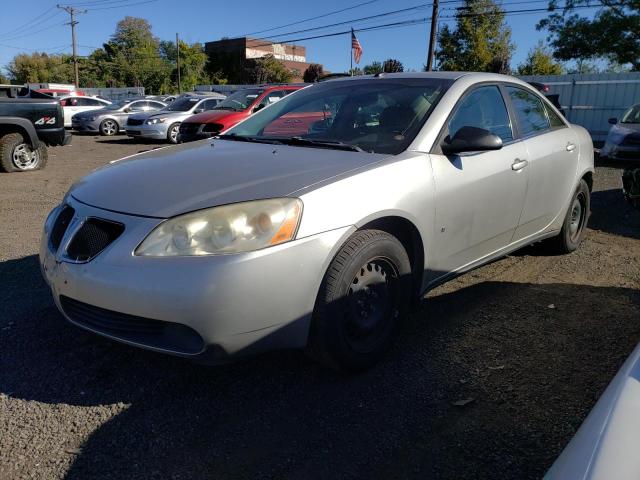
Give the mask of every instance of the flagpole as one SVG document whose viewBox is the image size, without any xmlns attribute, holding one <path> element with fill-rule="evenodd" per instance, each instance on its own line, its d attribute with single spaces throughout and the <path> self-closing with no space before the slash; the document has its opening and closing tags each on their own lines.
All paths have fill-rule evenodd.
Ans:
<svg viewBox="0 0 640 480">
<path fill-rule="evenodd" d="M 350 54 L 350 75 L 353 76 L 353 46 L 352 42 L 353 36 L 353 27 L 351 30 L 351 35 L 349 39 L 350 41 L 350 46 L 349 50 Z"/>
</svg>

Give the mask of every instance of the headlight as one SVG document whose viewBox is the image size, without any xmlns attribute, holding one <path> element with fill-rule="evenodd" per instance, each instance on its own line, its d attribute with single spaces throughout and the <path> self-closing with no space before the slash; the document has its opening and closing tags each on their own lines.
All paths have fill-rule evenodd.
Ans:
<svg viewBox="0 0 640 480">
<path fill-rule="evenodd" d="M 134 253 L 140 256 L 193 256 L 232 253 L 246 252 L 260 249 L 292 240 L 296 234 L 302 211 L 302 203 L 299 199 L 289 198 L 280 198 L 246 202 L 206 209 L 186 214 L 167 220 L 155 228 L 144 240 Z"/>
<path fill-rule="evenodd" d="M 159 123 L 163 123 L 167 120 L 164 116 L 163 118 L 154 118 L 146 120 L 146 124 L 151 125 L 153 125 Z"/>
<path fill-rule="evenodd" d="M 86 121 L 92 122 L 90 121 L 95 121 L 97 117 L 95 116 L 88 116 L 90 117 L 86 117 Z"/>
</svg>

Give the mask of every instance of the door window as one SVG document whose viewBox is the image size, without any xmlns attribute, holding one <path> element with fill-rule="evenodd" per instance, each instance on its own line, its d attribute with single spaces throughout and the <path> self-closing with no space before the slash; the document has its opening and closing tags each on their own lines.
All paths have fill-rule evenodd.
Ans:
<svg viewBox="0 0 640 480">
<path fill-rule="evenodd" d="M 202 105 L 199 107 L 201 108 L 205 111 L 214 109 L 218 104 L 221 101 L 218 99 L 209 99 L 204 101 Z"/>
<path fill-rule="evenodd" d="M 545 105 L 546 110 L 550 123 L 551 128 L 561 128 L 566 126 L 566 125 L 559 115 L 553 111 L 550 107 Z"/>
<path fill-rule="evenodd" d="M 521 88 L 509 86 L 506 88 L 515 109 L 517 120 L 523 135 L 527 135 L 535 133 L 539 133 L 549 129 L 550 125 L 543 103 L 536 95 Z"/>
<path fill-rule="evenodd" d="M 146 105 L 147 107 L 147 102 L 143 101 L 139 101 L 137 102 L 132 102 L 129 106 L 129 111 L 132 112 L 142 112 L 147 110 Z"/>
<path fill-rule="evenodd" d="M 448 125 L 450 138 L 454 136 L 460 128 L 468 126 L 485 129 L 501 138 L 504 144 L 513 139 L 512 127 L 505 103 L 498 87 L 494 85 L 475 89 L 466 96 L 459 105 L 456 110 Z"/>
<path fill-rule="evenodd" d="M 278 101 L 284 97 L 287 92 L 280 90 L 276 90 L 269 93 L 263 97 L 256 109 L 260 109 L 272 104 Z"/>
<path fill-rule="evenodd" d="M 105 104 L 96 99 L 80 97 L 76 99 L 77 105 L 78 106 L 86 107 L 87 106 L 104 106 Z"/>
</svg>

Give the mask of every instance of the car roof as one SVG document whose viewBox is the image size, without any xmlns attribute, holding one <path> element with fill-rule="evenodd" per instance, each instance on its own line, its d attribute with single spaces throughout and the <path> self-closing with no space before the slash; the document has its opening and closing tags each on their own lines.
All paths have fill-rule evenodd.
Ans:
<svg viewBox="0 0 640 480">
<path fill-rule="evenodd" d="M 370 75 L 361 75 L 332 78 L 328 80 L 332 82 L 359 81 L 370 79 L 431 79 L 455 81 L 464 77 L 473 81 L 479 82 L 486 81 L 511 81 L 518 80 L 518 84 L 522 82 L 511 76 L 493 73 L 477 72 L 443 71 L 437 71 L 435 72 L 409 72 L 387 73 L 382 73 Z"/>
</svg>

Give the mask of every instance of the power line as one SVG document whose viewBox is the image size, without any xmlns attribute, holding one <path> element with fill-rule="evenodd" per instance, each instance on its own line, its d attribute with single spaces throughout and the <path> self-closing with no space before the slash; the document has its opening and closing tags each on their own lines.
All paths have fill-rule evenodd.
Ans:
<svg viewBox="0 0 640 480">
<path fill-rule="evenodd" d="M 92 11 L 93 11 L 109 9 L 121 8 L 126 5 L 118 5 L 114 6 L 100 7 L 94 8 L 90 8 L 87 10 Z M 141 1 L 133 3 L 127 3 L 126 6 L 133 6 L 151 3 L 157 2 L 159 0 L 143 0 L 145 1 Z"/>
<path fill-rule="evenodd" d="M 55 7 L 51 7 L 44 12 L 21 25 L 13 29 L 3 33 L 0 33 L 0 37 L 4 37 L 11 36 L 13 33 L 22 31 L 26 28 L 32 28 L 45 22 L 51 18 L 48 13 L 55 9 Z M 57 12 L 53 15 L 56 15 L 61 12 Z"/>
<path fill-rule="evenodd" d="M 68 23 L 71 27 L 72 41 L 72 53 L 74 68 L 74 73 L 75 87 L 78 88 L 79 86 L 78 58 L 77 57 L 77 45 L 76 40 L 75 27 L 78 23 L 75 19 L 75 14 L 83 14 L 87 13 L 87 10 L 79 10 L 74 7 L 70 6 L 63 6 L 57 5 L 57 7 L 69 13 L 70 17 L 70 22 Z"/>
<path fill-rule="evenodd" d="M 241 37 L 249 36 L 280 29 L 299 24 L 340 13 L 374 3 L 380 0 L 369 0 L 349 7 L 308 18 L 275 27 L 270 28 L 262 30 L 241 35 Z"/>
</svg>

